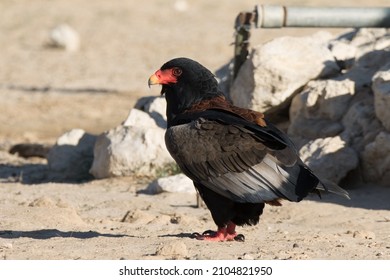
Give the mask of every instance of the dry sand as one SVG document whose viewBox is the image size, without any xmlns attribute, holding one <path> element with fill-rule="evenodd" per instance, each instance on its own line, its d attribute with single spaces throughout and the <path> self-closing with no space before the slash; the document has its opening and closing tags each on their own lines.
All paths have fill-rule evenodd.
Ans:
<svg viewBox="0 0 390 280">
<path fill-rule="evenodd" d="M 215 71 L 232 58 L 233 22 L 239 11 L 252 9 L 255 4 L 275 3 L 284 4 L 337 5 L 341 1 L 257 1 L 187 1 L 187 11 L 179 11 L 174 8 L 176 1 L 125 1 L 39 0 L 32 2 L 25 0 L 2 0 L 0 4 L 0 51 L 0 251 L 0 259 L 263 259 L 390 259 L 390 189 L 369 185 L 350 186 L 351 201 L 329 195 L 320 200 L 314 197 L 297 204 L 285 202 L 283 207 L 267 207 L 258 226 L 238 229 L 246 236 L 246 242 L 210 243 L 190 239 L 191 233 L 215 228 L 207 209 L 194 207 L 196 200 L 195 195 L 165 193 L 153 196 L 138 192 L 146 187 L 147 179 L 125 178 L 98 180 L 76 184 L 45 182 L 46 161 L 41 159 L 21 159 L 6 152 L 11 145 L 24 142 L 51 144 L 64 132 L 73 128 L 82 128 L 89 132 L 98 134 L 119 124 L 139 97 L 158 94 L 159 89 L 147 89 L 147 78 L 166 60 L 179 56 L 192 57 Z M 79 51 L 72 53 L 46 47 L 49 30 L 60 23 L 68 23 L 80 33 L 81 47 Z M 255 30 L 252 39 L 253 44 L 286 34 L 298 36 L 313 33 L 314 29 L 285 29 L 281 30 Z M 343 5 L 367 5 L 366 1 L 348 0 Z M 372 0 L 370 6 L 389 4 L 387 0 Z"/>
</svg>

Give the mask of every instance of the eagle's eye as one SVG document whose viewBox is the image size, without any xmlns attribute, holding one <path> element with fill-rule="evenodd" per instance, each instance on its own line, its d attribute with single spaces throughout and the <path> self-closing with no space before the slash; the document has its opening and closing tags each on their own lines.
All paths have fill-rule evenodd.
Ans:
<svg viewBox="0 0 390 280">
<path fill-rule="evenodd" d="M 178 68 L 179 67 L 174 67 L 172 70 L 172 74 L 177 77 L 181 75 L 182 73 L 182 69 Z"/>
</svg>

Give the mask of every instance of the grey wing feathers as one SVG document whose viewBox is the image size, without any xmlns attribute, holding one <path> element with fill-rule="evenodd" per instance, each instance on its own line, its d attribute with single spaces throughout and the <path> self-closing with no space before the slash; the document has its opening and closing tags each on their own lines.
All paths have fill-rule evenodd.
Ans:
<svg viewBox="0 0 390 280">
<path fill-rule="evenodd" d="M 273 150 L 264 145 L 258 135 L 238 125 L 224 125 L 217 122 L 199 119 L 191 123 L 175 126 L 168 129 L 166 135 L 166 146 L 185 174 L 193 180 L 202 184 L 214 191 L 237 202 L 259 203 L 282 198 L 295 201 L 302 200 L 302 196 L 296 188 L 302 169 L 297 163 L 299 159 L 294 148 L 288 147 L 281 150 Z"/>
</svg>

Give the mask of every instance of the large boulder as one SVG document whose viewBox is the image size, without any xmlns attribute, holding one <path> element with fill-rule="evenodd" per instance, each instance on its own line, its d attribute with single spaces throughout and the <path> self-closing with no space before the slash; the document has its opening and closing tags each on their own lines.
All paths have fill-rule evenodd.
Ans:
<svg viewBox="0 0 390 280">
<path fill-rule="evenodd" d="M 345 141 L 338 136 L 335 137 L 319 138 L 309 142 L 302 147 L 299 152 L 302 159 L 321 179 L 330 180 L 328 181 L 338 182 L 346 176 L 348 172 L 355 169 L 359 165 L 358 155 L 353 149 L 347 146 Z"/>
<path fill-rule="evenodd" d="M 369 182 L 373 182 L 390 187 L 390 133 L 384 132 L 380 132 L 375 139 L 375 140 L 367 145 L 362 153 L 362 166 L 363 176 L 365 180 Z"/>
<path fill-rule="evenodd" d="M 308 139 L 312 139 L 337 136 L 344 128 L 339 121 L 345 113 L 354 94 L 354 83 L 349 79 L 343 80 L 329 79 L 327 80 L 317 80 L 309 82 L 303 91 L 299 95 L 295 96 L 290 107 L 290 119 L 291 123 L 288 129 L 289 135 L 304 137 Z"/>
<path fill-rule="evenodd" d="M 147 113 L 154 121 L 158 126 L 162 128 L 166 128 L 167 124 L 166 111 L 166 102 L 165 97 L 147 96 L 148 97 L 143 97 L 138 100 L 134 107 L 135 108 Z"/>
<path fill-rule="evenodd" d="M 350 45 L 356 47 L 356 53 L 355 57 L 358 59 L 368 53 L 374 52 L 378 50 L 382 50 L 389 47 L 390 43 L 389 33 L 389 29 L 381 28 L 361 28 L 356 31 L 350 39 Z"/>
<path fill-rule="evenodd" d="M 390 165 L 385 152 L 382 157 L 379 156 L 381 144 L 386 151 L 384 141 L 388 138 L 386 133 L 390 131 L 390 68 L 390 47 L 389 30 L 383 29 L 362 29 L 358 31 L 348 33 L 330 41 L 329 46 L 342 70 L 337 76 L 311 81 L 294 97 L 289 110 L 290 122 L 288 133 L 297 143 L 303 158 L 318 174 L 339 183 L 348 172 L 360 166 L 363 179 L 380 184 L 384 184 Z M 329 147 L 338 147 L 337 151 Z"/>
<path fill-rule="evenodd" d="M 317 78 L 321 78 L 336 74 L 340 70 L 331 52 L 327 46 L 328 42 L 331 38 L 331 34 L 326 32 L 319 32 L 312 36 L 298 38 L 294 37 L 283 37 L 275 39 L 263 45 L 254 48 L 249 58 L 242 66 L 230 90 L 230 97 L 235 104 L 242 107 L 247 107 L 262 112 L 272 112 L 280 109 L 289 104 L 293 95 L 311 80 Z"/>
<path fill-rule="evenodd" d="M 386 129 L 386 130 L 390 132 L 390 63 L 388 63 L 382 67 L 380 71 L 377 72 L 373 78 L 373 85 L 372 87 L 374 94 L 375 113 L 377 117 L 381 122 Z M 390 57 L 390 51 L 389 54 Z"/>
<path fill-rule="evenodd" d="M 346 142 L 349 146 L 353 148 L 359 153 L 363 150 L 365 146 L 374 140 L 378 133 L 384 129 L 380 122 L 376 117 L 374 107 L 374 102 L 372 96 L 369 92 L 366 91 L 359 93 L 360 97 L 352 103 L 341 120 L 341 123 L 344 129 L 340 134 L 340 135 Z"/>
<path fill-rule="evenodd" d="M 148 114 L 137 109 L 132 109 L 127 120 L 123 124 L 104 133 L 98 136 L 94 149 L 94 160 L 90 172 L 95 178 L 103 178 L 119 176 L 129 176 L 133 175 L 144 176 L 151 176 L 155 175 L 157 171 L 173 161 L 165 146 L 164 139 L 165 130 L 157 125 L 157 122 Z"/>
</svg>

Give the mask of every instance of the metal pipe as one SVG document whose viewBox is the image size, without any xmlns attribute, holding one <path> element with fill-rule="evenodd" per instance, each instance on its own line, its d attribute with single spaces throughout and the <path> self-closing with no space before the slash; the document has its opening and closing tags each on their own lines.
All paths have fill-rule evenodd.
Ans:
<svg viewBox="0 0 390 280">
<path fill-rule="evenodd" d="M 390 27 L 390 7 L 366 7 L 362 8 L 352 7 L 306 7 L 292 6 L 290 7 L 274 5 L 261 5 L 260 7 L 256 7 L 254 13 L 256 13 L 255 22 L 255 28 L 270 28 L 293 27 L 324 27 L 331 28 L 336 27 L 340 28 L 349 27 Z"/>
<path fill-rule="evenodd" d="M 390 7 L 365 8 L 347 7 L 290 7 L 274 5 L 261 5 L 259 9 L 257 5 L 254 10 L 250 12 L 249 11 L 239 13 L 235 20 L 235 28 L 236 32 L 233 75 L 233 79 L 236 77 L 240 68 L 247 58 L 248 54 L 249 42 L 252 27 L 261 28 L 301 27 L 346 28 L 375 27 L 390 27 Z"/>
</svg>

